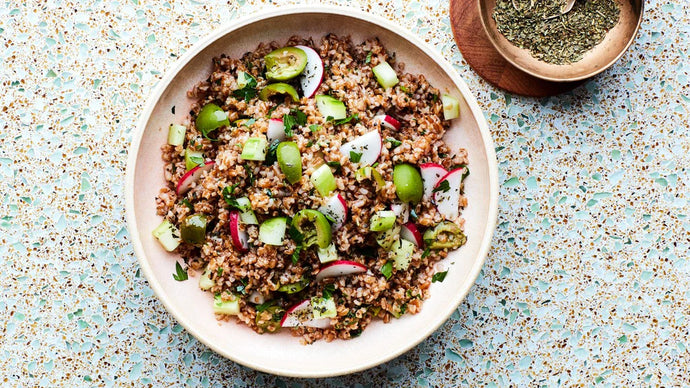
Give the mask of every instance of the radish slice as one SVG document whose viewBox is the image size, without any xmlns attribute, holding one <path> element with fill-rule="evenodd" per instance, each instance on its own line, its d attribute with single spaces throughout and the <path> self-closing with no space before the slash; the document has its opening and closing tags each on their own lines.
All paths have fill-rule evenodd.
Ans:
<svg viewBox="0 0 690 388">
<path fill-rule="evenodd" d="M 329 197 L 324 204 L 318 210 L 325 215 L 333 219 L 333 229 L 337 229 L 341 227 L 347 219 L 348 211 L 347 204 L 343 197 L 339 194 Z"/>
<path fill-rule="evenodd" d="M 379 131 L 375 130 L 357 137 L 351 141 L 344 144 L 340 147 L 341 154 L 342 154 L 348 157 L 352 160 L 353 154 L 359 155 L 359 161 L 354 163 L 359 163 L 363 165 L 370 165 L 374 164 L 380 155 L 383 143 Z"/>
<path fill-rule="evenodd" d="M 307 63 L 299 80 L 304 97 L 311 98 L 315 94 L 323 80 L 324 70 L 323 63 L 319 55 L 316 51 L 309 47 L 301 45 L 297 45 L 296 47 L 301 49 L 307 54 Z"/>
<path fill-rule="evenodd" d="M 231 211 L 229 218 L 229 224 L 233 246 L 241 252 L 245 252 L 249 251 L 248 236 L 245 230 L 240 229 L 240 213 L 237 211 Z"/>
<path fill-rule="evenodd" d="M 399 130 L 401 126 L 401 123 L 396 119 L 391 116 L 384 114 L 380 115 L 378 115 L 373 118 L 374 121 L 378 121 L 382 123 L 380 124 L 392 130 Z"/>
<path fill-rule="evenodd" d="M 432 198 L 434 188 L 442 177 L 446 176 L 448 172 L 444 167 L 439 164 L 433 163 L 425 163 L 420 165 L 420 170 L 423 182 L 424 192 L 424 198 L 428 200 L 428 199 Z"/>
<path fill-rule="evenodd" d="M 181 179 L 179 180 L 176 188 L 176 192 L 178 196 L 182 195 L 189 191 L 193 183 L 197 181 L 205 171 L 208 171 L 215 165 L 215 161 L 206 161 L 204 165 L 200 165 L 193 168 L 183 175 Z"/>
<path fill-rule="evenodd" d="M 423 242 L 422 234 L 421 234 L 416 226 L 413 222 L 408 222 L 401 227 L 400 238 L 410 241 L 418 247 L 422 246 Z"/>
<path fill-rule="evenodd" d="M 281 327 L 293 327 L 302 326 L 318 328 L 326 328 L 330 326 L 330 318 L 319 318 L 317 319 L 313 318 L 313 311 L 310 300 L 308 299 L 295 305 L 287 310 L 280 323 Z"/>
<path fill-rule="evenodd" d="M 403 203 L 399 204 L 395 203 L 397 204 L 391 204 L 390 208 L 394 212 L 397 217 L 401 217 L 402 222 L 404 223 L 408 222 L 410 213 L 409 203 Z"/>
<path fill-rule="evenodd" d="M 362 264 L 356 262 L 344 260 L 339 260 L 330 263 L 322 267 L 316 276 L 315 279 L 317 282 L 325 278 L 332 277 L 362 273 L 367 272 L 367 267 Z"/>
<path fill-rule="evenodd" d="M 269 119 L 268 127 L 266 135 L 269 143 L 271 143 L 275 140 L 284 141 L 286 138 L 283 122 L 283 119 Z"/>
<path fill-rule="evenodd" d="M 434 199 L 438 212 L 447 219 L 452 221 L 459 216 L 459 209 L 460 189 L 465 168 L 461 167 L 451 171 L 442 178 L 436 185 L 435 189 L 439 189 L 446 184 L 442 182 L 448 182 L 448 186 L 445 188 L 434 192 Z"/>
</svg>

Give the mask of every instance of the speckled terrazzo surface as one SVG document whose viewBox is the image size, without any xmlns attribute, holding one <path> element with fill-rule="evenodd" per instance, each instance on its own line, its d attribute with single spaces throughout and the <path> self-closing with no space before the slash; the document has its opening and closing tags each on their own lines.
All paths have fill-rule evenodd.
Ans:
<svg viewBox="0 0 690 388">
<path fill-rule="evenodd" d="M 488 120 L 497 146 L 501 187 L 498 226 L 486 264 L 470 294 L 453 315 L 430 339 L 389 363 L 355 375 L 323 380 L 286 379 L 259 373 L 222 359 L 186 333 L 161 306 L 139 271 L 125 226 L 123 197 L 124 169 L 131 133 L 147 95 L 176 57 L 212 28 L 239 16 L 296 1 L 169 2 L 121 1 L 4 3 L 0 8 L 0 102 L 0 267 L 0 385 L 5 386 L 261 386 L 375 386 L 690 386 L 690 218 L 690 7 L 681 1 L 649 1 L 641 33 L 631 50 L 611 69 L 567 95 L 539 100 L 507 95 L 485 83 L 469 69 L 452 41 L 446 1 L 337 1 L 396 20 L 436 46 L 452 62 L 474 92 Z"/>
</svg>

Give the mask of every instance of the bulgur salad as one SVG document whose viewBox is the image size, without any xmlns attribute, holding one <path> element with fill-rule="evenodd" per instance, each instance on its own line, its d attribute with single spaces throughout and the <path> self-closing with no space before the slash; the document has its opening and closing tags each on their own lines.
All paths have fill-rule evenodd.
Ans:
<svg viewBox="0 0 690 388">
<path fill-rule="evenodd" d="M 176 252 L 184 259 L 186 270 L 177 262 L 175 280 L 187 280 L 187 271 L 200 271 L 199 288 L 214 294 L 213 308 L 219 320 L 237 319 L 259 333 L 272 333 L 284 329 L 308 343 L 318 340 L 348 339 L 359 335 L 374 318 L 385 321 L 420 312 L 432 282 L 443 281 L 447 272 L 437 263 L 466 242 L 461 211 L 466 205 L 462 182 L 468 174 L 466 149 L 450 149 L 442 139 L 451 119 L 459 117 L 459 100 L 432 87 L 422 74 L 409 74 L 376 37 L 355 45 L 350 38 L 330 34 L 320 39 L 292 37 L 285 44 L 263 43 L 237 60 L 224 55 L 214 58 L 211 75 L 187 93 L 194 101 L 188 122 L 170 125 L 167 144 L 162 147 L 166 184 L 156 197 L 157 211 L 165 219 L 152 233 L 166 250 Z"/>
</svg>

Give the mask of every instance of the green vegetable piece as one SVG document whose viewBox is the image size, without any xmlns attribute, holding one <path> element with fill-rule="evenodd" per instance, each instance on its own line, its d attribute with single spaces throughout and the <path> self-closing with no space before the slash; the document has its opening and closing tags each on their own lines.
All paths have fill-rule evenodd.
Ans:
<svg viewBox="0 0 690 388">
<path fill-rule="evenodd" d="M 385 89 L 395 86 L 399 81 L 396 73 L 389 63 L 385 62 L 382 62 L 376 66 L 371 69 L 380 85 Z"/>
<path fill-rule="evenodd" d="M 285 142 L 281 142 L 278 146 L 276 151 L 277 159 L 280 168 L 288 181 L 292 184 L 299 182 L 302 176 L 302 164 L 300 151 L 298 145 L 290 141 Z"/>
<path fill-rule="evenodd" d="M 383 178 L 379 172 L 370 166 L 366 166 L 361 168 L 356 171 L 355 177 L 358 182 L 368 179 L 372 180 L 376 183 L 377 189 L 381 189 L 385 186 L 385 182 Z"/>
<path fill-rule="evenodd" d="M 324 118 L 330 118 L 334 120 L 341 120 L 347 118 L 347 112 L 345 104 L 341 101 L 327 95 L 317 95 L 315 97 L 318 109 Z"/>
<path fill-rule="evenodd" d="M 275 217 L 265 221 L 260 225 L 259 234 L 259 240 L 265 244 L 277 246 L 281 246 L 283 243 L 283 239 L 285 235 L 287 224 L 287 219 L 284 217 Z"/>
<path fill-rule="evenodd" d="M 242 150 L 241 158 L 245 160 L 263 161 L 265 160 L 268 146 L 267 141 L 264 137 L 250 137 L 245 143 Z"/>
<path fill-rule="evenodd" d="M 279 306 L 274 305 L 266 308 L 261 311 L 257 311 L 255 322 L 258 328 L 263 332 L 274 333 L 281 329 L 280 322 L 285 312 L 283 308 Z"/>
<path fill-rule="evenodd" d="M 156 238 L 166 251 L 173 251 L 179 246 L 180 242 L 180 234 L 178 229 L 169 220 L 164 220 L 161 224 L 152 231 L 153 236 Z"/>
<path fill-rule="evenodd" d="M 449 120 L 457 118 L 460 116 L 460 103 L 458 99 L 444 93 L 441 97 L 443 108 L 444 119 Z"/>
<path fill-rule="evenodd" d="M 199 279 L 199 287 L 203 290 L 208 290 L 215 286 L 215 282 L 211 279 L 210 278 L 210 274 L 211 272 L 209 267 L 207 266 L 201 275 Z"/>
<path fill-rule="evenodd" d="M 227 301 L 223 300 L 220 294 L 219 294 L 214 297 L 214 302 L 213 307 L 214 313 L 218 314 L 227 315 L 235 315 L 239 314 L 239 299 L 236 295 L 232 295 L 232 299 Z"/>
<path fill-rule="evenodd" d="M 299 102 L 299 97 L 295 88 L 288 84 L 282 83 L 275 83 L 266 86 L 261 90 L 259 94 L 259 98 L 264 101 L 268 101 L 268 99 L 276 95 L 289 95 L 294 102 Z"/>
<path fill-rule="evenodd" d="M 188 171 L 199 165 L 203 164 L 205 161 L 204 155 L 202 151 L 198 151 L 187 148 L 185 151 L 185 166 L 187 171 Z"/>
<path fill-rule="evenodd" d="M 168 144 L 175 146 L 183 145 L 185 139 L 186 127 L 182 125 L 172 124 L 169 128 L 168 139 L 167 137 Z"/>
<path fill-rule="evenodd" d="M 327 298 L 313 297 L 310 302 L 312 307 L 313 319 L 325 318 L 336 318 L 337 314 L 335 302 L 332 298 Z"/>
<path fill-rule="evenodd" d="M 310 283 L 309 279 L 305 277 L 303 277 L 300 281 L 293 283 L 282 285 L 278 288 L 278 292 L 283 292 L 289 294 L 293 294 L 301 291 L 309 285 Z"/>
<path fill-rule="evenodd" d="M 396 270 L 406 270 L 409 266 L 415 249 L 415 245 L 411 242 L 404 239 L 400 239 L 399 241 L 395 243 L 391 249 L 391 253 L 393 254 L 393 265 Z"/>
<path fill-rule="evenodd" d="M 409 202 L 416 203 L 420 201 L 423 195 L 423 184 L 421 176 L 418 170 L 413 166 L 409 164 L 399 164 L 394 167 L 393 177 L 393 181 L 396 189 L 396 193 L 399 199 L 404 202 Z"/>
<path fill-rule="evenodd" d="M 380 271 L 383 276 L 387 279 L 389 279 L 392 275 L 393 266 L 391 261 L 387 261 L 381 268 Z"/>
<path fill-rule="evenodd" d="M 295 214 L 292 220 L 292 225 L 303 237 L 303 245 L 305 248 L 310 246 L 316 244 L 323 249 L 328 247 L 331 242 L 332 237 L 331 230 L 331 226 L 327 218 L 320 211 L 309 209 L 304 209 Z"/>
<path fill-rule="evenodd" d="M 284 47 L 274 50 L 265 56 L 264 55 L 264 60 L 266 68 L 266 75 L 269 80 L 274 81 L 284 81 L 294 78 L 302 73 L 307 63 L 307 56 L 304 51 L 296 47 Z"/>
<path fill-rule="evenodd" d="M 219 106 L 213 103 L 209 103 L 202 108 L 197 116 L 195 123 L 196 123 L 196 128 L 205 136 L 212 131 L 222 126 L 230 126 L 227 113 L 222 110 Z"/>
<path fill-rule="evenodd" d="M 379 233 L 377 237 L 377 242 L 383 249 L 390 250 L 395 243 L 399 240 L 400 236 L 401 227 L 398 225 L 396 225 L 391 228 L 385 231 Z"/>
<path fill-rule="evenodd" d="M 337 188 L 336 182 L 332 172 L 327 164 L 323 164 L 313 172 L 310 177 L 310 180 L 321 196 L 326 197 L 333 191 Z"/>
<path fill-rule="evenodd" d="M 443 221 L 431 229 L 427 230 L 423 235 L 423 239 L 429 249 L 435 249 L 435 250 L 448 248 L 449 249 L 455 249 L 465 244 L 467 239 L 461 228 L 453 222 L 447 221 Z"/>
<path fill-rule="evenodd" d="M 239 71 L 237 77 L 237 83 L 239 88 L 241 89 L 253 83 L 252 81 L 254 81 L 254 85 L 256 85 L 256 81 L 253 76 L 246 72 L 242 71 Z"/>
<path fill-rule="evenodd" d="M 395 224 L 396 220 L 396 216 L 393 211 L 387 210 L 389 211 L 379 211 L 372 216 L 370 220 L 370 230 L 378 232 L 384 231 L 391 229 Z"/>
<path fill-rule="evenodd" d="M 180 224 L 180 231 L 181 239 L 186 242 L 195 245 L 200 245 L 205 242 L 207 221 L 207 217 L 203 214 L 197 213 L 183 218 Z"/>
</svg>

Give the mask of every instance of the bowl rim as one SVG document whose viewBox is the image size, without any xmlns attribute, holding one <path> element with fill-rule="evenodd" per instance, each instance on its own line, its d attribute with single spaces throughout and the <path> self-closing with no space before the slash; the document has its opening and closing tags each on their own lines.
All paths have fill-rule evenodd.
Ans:
<svg viewBox="0 0 690 388">
<path fill-rule="evenodd" d="M 640 0 L 640 13 L 634 30 L 626 44 L 618 54 L 603 66 L 593 71 L 579 76 L 569 77 L 552 77 L 546 76 L 522 66 L 516 61 L 499 45 L 494 36 L 494 31 L 490 26 L 490 22 L 486 20 L 484 11 L 486 0 L 476 0 L 477 4 L 480 21 L 485 32 L 494 49 L 509 63 L 521 71 L 535 77 L 552 82 L 572 82 L 584 80 L 595 76 L 608 69 L 626 53 L 635 40 L 640 30 L 644 15 L 644 10 L 645 0 Z"/>
<path fill-rule="evenodd" d="M 289 377 L 313 378 L 338 376 L 359 372 L 376 366 L 391 360 L 406 352 L 426 339 L 444 324 L 465 298 L 474 284 L 487 257 L 497 222 L 498 202 L 498 166 L 492 137 L 486 120 L 471 90 L 449 62 L 433 47 L 405 28 L 396 24 L 384 17 L 356 9 L 340 6 L 315 4 L 306 6 L 302 5 L 280 7 L 269 10 L 259 10 L 220 26 L 192 46 L 168 69 L 148 96 L 132 136 L 128 156 L 125 179 L 125 212 L 126 222 L 134 252 L 149 284 L 158 299 L 181 326 L 197 340 L 225 358 L 258 371 Z M 458 88 L 476 120 L 483 143 L 488 163 L 489 191 L 488 217 L 476 259 L 468 275 L 466 287 L 451 300 L 446 311 L 442 314 L 420 335 L 404 347 L 377 360 L 343 368 L 335 368 L 329 371 L 297 372 L 273 369 L 260 364 L 246 361 L 227 352 L 219 346 L 205 339 L 204 334 L 194 329 L 192 321 L 183 311 L 178 311 L 168 299 L 147 260 L 136 222 L 134 199 L 134 180 L 136 173 L 136 163 L 141 141 L 151 114 L 167 87 L 182 68 L 198 54 L 221 37 L 241 28 L 264 19 L 288 15 L 299 13 L 315 13 L 349 17 L 376 24 L 405 39 L 427 54 L 446 74 Z"/>
</svg>

